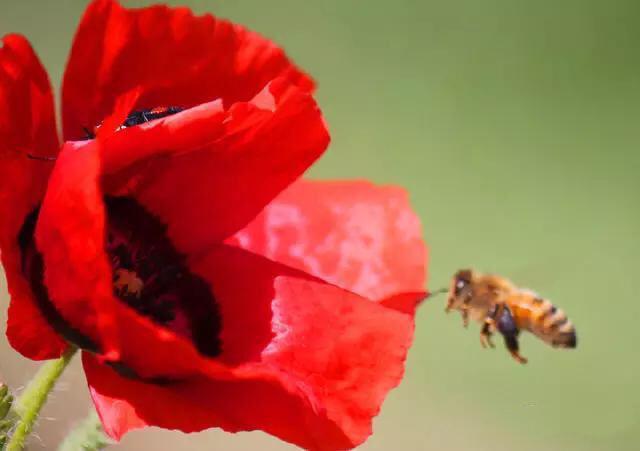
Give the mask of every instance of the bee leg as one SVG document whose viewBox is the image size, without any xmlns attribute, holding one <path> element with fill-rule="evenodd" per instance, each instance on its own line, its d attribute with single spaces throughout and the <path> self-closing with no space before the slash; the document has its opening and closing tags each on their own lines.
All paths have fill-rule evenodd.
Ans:
<svg viewBox="0 0 640 451">
<path fill-rule="evenodd" d="M 526 364 L 528 360 L 519 353 L 519 345 L 518 341 L 517 336 L 505 336 L 505 344 L 511 355 L 518 363 L 522 364 Z"/>
<path fill-rule="evenodd" d="M 480 335 L 480 340 L 482 347 L 486 348 L 487 346 L 492 348 L 496 347 L 492 341 L 492 329 L 495 327 L 493 319 L 487 318 L 481 330 Z"/>
<path fill-rule="evenodd" d="M 445 313 L 449 313 L 453 307 L 454 299 L 453 297 L 449 297 L 447 301 L 447 304 L 445 308 Z"/>
<path fill-rule="evenodd" d="M 461 307 L 461 311 L 463 320 L 463 324 L 465 328 L 467 328 L 469 323 L 469 313 L 471 298 L 471 296 L 466 296 L 463 301 L 463 303 Z"/>
<path fill-rule="evenodd" d="M 496 327 L 495 323 L 495 319 L 498 313 L 498 304 L 494 304 L 488 312 L 486 317 L 482 328 L 480 333 L 480 337 L 481 345 L 485 348 L 488 346 L 494 348 L 495 346 L 491 339 L 492 334 Z"/>
<path fill-rule="evenodd" d="M 466 329 L 467 328 L 469 323 L 469 318 L 468 320 L 469 315 L 468 310 L 469 310 L 467 305 L 463 305 L 462 308 L 461 313 L 463 321 L 463 325 Z"/>
<path fill-rule="evenodd" d="M 497 327 L 501 334 L 504 336 L 505 344 L 512 357 L 519 363 L 523 364 L 527 363 L 527 359 L 519 354 L 519 348 L 518 337 L 519 331 L 509 308 L 505 305 L 501 310 L 498 320 Z"/>
</svg>

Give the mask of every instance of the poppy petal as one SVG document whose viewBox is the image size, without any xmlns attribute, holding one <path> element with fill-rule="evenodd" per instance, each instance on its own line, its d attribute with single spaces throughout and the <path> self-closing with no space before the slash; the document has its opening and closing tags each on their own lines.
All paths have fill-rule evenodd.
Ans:
<svg viewBox="0 0 640 451">
<path fill-rule="evenodd" d="M 191 343 L 152 323 L 115 298 L 113 294 L 112 270 L 105 251 L 105 210 L 102 193 L 98 182 L 100 165 L 98 148 L 101 141 L 68 142 L 62 150 L 50 179 L 49 186 L 40 213 L 36 234 L 36 240 L 43 256 L 45 268 L 45 280 L 51 300 L 57 311 L 79 334 L 92 342 L 105 360 L 117 361 L 123 358 L 136 362 L 131 366 L 142 376 L 181 376 L 191 374 L 204 364 Z M 155 343 L 162 343 L 161 351 L 149 353 L 147 348 Z M 127 343 L 127 347 L 121 347 L 121 343 Z"/>
<path fill-rule="evenodd" d="M 428 293 L 424 291 L 420 291 L 418 292 L 410 292 L 400 293 L 383 299 L 377 300 L 379 304 L 391 309 L 409 314 L 414 316 L 418 306 L 428 297 Z"/>
<path fill-rule="evenodd" d="M 268 110 L 261 109 L 253 103 L 237 104 L 227 111 L 222 110 L 220 102 L 211 102 L 152 123 L 123 130 L 96 140 L 68 143 L 59 156 L 40 215 L 37 236 L 44 256 L 48 289 L 61 314 L 84 335 L 98 342 L 105 353 L 113 352 L 112 359 L 119 358 L 121 340 L 128 342 L 126 322 L 113 300 L 111 270 L 104 251 L 104 192 L 100 182 L 111 187 L 106 192 L 113 195 L 133 195 L 141 204 L 167 224 L 175 246 L 185 254 L 203 252 L 207 246 L 220 241 L 248 222 L 275 194 L 303 171 L 325 148 L 328 138 L 321 116 L 311 96 L 297 88 L 275 82 L 270 84 L 255 102 Z M 146 374 L 153 374 L 157 367 L 150 364 L 140 366 Z M 239 180 L 247 180 L 236 185 L 242 190 L 229 190 L 228 185 Z M 127 353 L 144 354 L 146 350 L 127 349 Z M 272 144 L 279 152 L 270 152 Z M 289 130 L 297 127 L 296 136 Z"/>
<path fill-rule="evenodd" d="M 218 247 L 207 255 L 192 262 L 192 268 L 210 282 L 221 309 L 223 354 L 219 357 L 224 363 L 238 365 L 254 363 L 269 368 L 276 368 L 303 383 L 312 391 L 314 400 L 352 441 L 352 446 L 364 440 L 371 433 L 371 419 L 376 415 L 387 393 L 400 382 L 404 369 L 404 362 L 413 338 L 414 316 L 391 309 L 303 273 L 241 249 L 224 245 Z"/>
<path fill-rule="evenodd" d="M 130 430 L 147 426 L 156 426 L 188 432 L 195 432 L 214 427 L 219 427 L 229 432 L 262 430 L 289 442 L 297 444 L 311 450 L 329 450 L 352 448 L 352 443 L 337 426 L 323 415 L 322 409 L 310 405 L 302 388 L 287 380 L 286 374 L 263 374 L 258 377 L 227 380 L 196 379 L 170 385 L 151 384 L 124 378 L 111 369 L 101 364 L 92 356 L 86 353 L 83 356 L 83 363 L 92 399 L 107 434 L 117 440 Z M 168 406 L 159 410 L 158 406 Z"/>
<path fill-rule="evenodd" d="M 352 442 L 352 447 L 361 443 L 372 433 L 372 418 L 377 415 L 388 392 L 399 384 L 404 374 L 404 364 L 413 339 L 414 325 L 413 316 L 392 310 L 346 291 L 339 292 L 332 285 L 285 277 L 276 280 L 276 300 L 273 305 L 277 335 L 263 355 L 263 362 L 273 365 L 314 387 L 319 403 L 326 411 L 326 415 L 338 425 Z"/>
<path fill-rule="evenodd" d="M 33 159 L 54 157 L 58 150 L 52 91 L 47 75 L 38 58 L 25 38 L 19 35 L 8 35 L 3 38 L 0 48 L 0 248 L 11 299 L 7 324 L 7 336 L 12 346 L 25 356 L 36 360 L 58 357 L 67 346 L 50 328 L 37 307 L 28 282 L 22 272 L 18 235 L 27 215 L 33 211 L 43 196 L 52 164 L 48 161 Z"/>
<path fill-rule="evenodd" d="M 101 140 L 88 143 L 69 143 L 63 150 L 51 178 L 36 235 L 44 256 L 47 284 L 58 308 L 70 322 L 97 337 L 109 354 L 98 359 L 113 366 L 116 358 L 137 377 L 155 379 L 126 384 L 112 372 L 106 386 L 89 378 L 95 391 L 118 403 L 132 404 L 134 412 L 123 407 L 124 417 L 106 421 L 114 436 L 143 423 L 191 431 L 213 426 L 234 430 L 261 429 L 309 449 L 350 448 L 365 440 L 371 432 L 371 422 L 389 390 L 400 382 L 414 327 L 413 316 L 398 312 L 301 272 L 236 247 L 219 244 L 189 256 L 189 268 L 209 283 L 222 314 L 222 354 L 218 360 L 199 355 L 190 341 L 154 323 L 112 297 L 110 270 L 104 254 L 104 210 L 98 181 Z M 154 397 L 164 394 L 182 408 L 158 410 Z M 197 415 L 192 411 L 194 402 L 206 403 Z M 117 407 L 101 417 L 119 415 Z M 158 388 L 138 391 L 140 384 Z M 208 398 L 201 394 L 210 389 Z"/>
<path fill-rule="evenodd" d="M 239 249 L 221 245 L 208 256 L 193 263 L 193 268 L 210 281 L 223 313 L 223 346 L 229 347 L 220 359 L 233 367 L 231 376 L 219 377 L 210 374 L 163 386 L 123 380 L 111 370 L 94 363 L 91 368 L 85 367 L 95 403 L 110 434 L 119 437 L 131 428 L 153 425 L 189 432 L 215 426 L 231 431 L 260 429 L 307 449 L 349 449 L 364 441 L 371 432 L 371 423 L 388 392 L 399 383 L 403 375 L 405 358 L 413 337 L 413 318 L 369 301 L 354 294 Z M 255 333 L 258 339 L 266 332 L 266 339 L 252 346 L 246 337 Z M 241 362 L 229 353 L 238 352 L 252 359 Z M 172 409 L 157 409 L 158 402 L 172 405 Z M 261 348 L 260 352 L 246 353 L 253 346 Z M 256 326 L 269 329 L 262 332 L 256 330 Z"/>
<path fill-rule="evenodd" d="M 123 8 L 114 0 L 96 0 L 90 4 L 82 19 L 75 37 L 62 88 L 64 133 L 65 139 L 78 139 L 84 136 L 83 127 L 91 128 L 100 123 L 113 109 L 115 98 L 138 87 L 142 94 L 136 105 L 138 109 L 165 106 L 190 107 L 220 98 L 226 106 L 253 98 L 271 80 L 282 77 L 308 91 L 313 90 L 313 82 L 292 64 L 281 49 L 265 38 L 240 26 L 210 15 L 196 16 L 187 8 L 171 8 L 161 5 L 135 9 Z"/>
<path fill-rule="evenodd" d="M 63 146 L 49 180 L 47 191 L 40 209 L 36 233 L 36 242 L 44 260 L 44 280 L 50 299 L 58 312 L 79 334 L 97 342 L 97 330 L 110 331 L 108 323 L 99 323 L 100 319 L 108 320 L 112 318 L 110 308 L 112 292 L 111 269 L 104 250 L 104 207 L 98 181 L 100 164 L 99 154 L 95 149 L 97 141 L 68 142 Z M 102 316 L 96 315 L 99 306 Z"/>
<path fill-rule="evenodd" d="M 102 161 L 106 188 L 110 193 L 132 196 L 169 226 L 169 234 L 177 248 L 186 254 L 201 252 L 209 245 L 224 240 L 248 223 L 283 189 L 300 176 L 327 148 L 329 137 L 321 113 L 310 94 L 280 79 L 269 84 L 251 102 L 234 104 L 228 111 L 217 101 L 204 104 L 158 121 L 120 131 L 104 141 Z"/>
<path fill-rule="evenodd" d="M 410 304 L 423 297 L 426 277 L 426 249 L 421 237 L 421 223 L 409 205 L 407 193 L 399 187 L 379 186 L 363 181 L 316 181 L 300 180 L 289 187 L 270 203 L 259 216 L 227 242 L 284 264 L 301 270 L 373 300 L 379 300 L 401 293 L 414 293 Z"/>
</svg>

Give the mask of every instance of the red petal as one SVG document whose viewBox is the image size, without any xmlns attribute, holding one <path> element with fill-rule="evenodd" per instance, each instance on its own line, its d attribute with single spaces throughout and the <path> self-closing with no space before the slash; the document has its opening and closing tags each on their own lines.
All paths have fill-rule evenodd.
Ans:
<svg viewBox="0 0 640 451">
<path fill-rule="evenodd" d="M 386 298 L 379 300 L 378 302 L 385 307 L 409 314 L 414 316 L 417 308 L 428 296 L 427 292 L 421 291 L 423 292 L 414 292 L 402 293 Z"/>
<path fill-rule="evenodd" d="M 79 332 L 99 344 L 107 360 L 125 360 L 130 363 L 129 367 L 144 377 L 182 377 L 196 373 L 219 371 L 214 363 L 201 357 L 190 342 L 142 317 L 113 297 L 111 268 L 104 250 L 104 214 L 103 195 L 99 186 L 99 148 L 101 140 L 69 143 L 63 148 L 49 182 L 49 187 L 41 209 L 36 238 L 43 255 L 46 270 L 45 279 L 50 296 L 60 314 Z M 147 352 L 159 343 L 163 344 L 155 353 Z"/>
<path fill-rule="evenodd" d="M 40 216 L 37 238 L 44 254 L 47 286 L 61 314 L 87 336 L 102 344 L 104 352 L 124 352 L 128 332 L 118 304 L 112 299 L 111 270 L 104 252 L 104 214 L 102 180 L 109 188 L 108 193 L 132 195 L 169 226 L 169 234 L 177 248 L 187 254 L 203 252 L 208 246 L 219 242 L 247 223 L 273 196 L 294 179 L 322 152 L 328 140 L 323 121 L 311 95 L 296 88 L 274 81 L 259 95 L 256 103 L 270 106 L 270 110 L 259 109 L 254 103 L 236 104 L 228 111 L 222 110 L 219 101 L 202 105 L 167 118 L 90 141 L 67 144 L 58 159 Z M 141 365 L 144 374 L 157 374 L 157 365 Z M 170 358 L 164 360 L 158 355 L 160 369 L 166 368 Z M 188 366 L 176 369 L 177 374 L 193 372 Z M 150 327 L 148 333 L 155 337 L 157 327 Z M 229 185 L 238 186 L 235 190 L 228 190 Z"/>
<path fill-rule="evenodd" d="M 110 309 L 112 295 L 111 268 L 104 251 L 104 212 L 103 197 L 98 185 L 99 164 L 99 154 L 96 150 L 99 141 L 68 142 L 62 149 L 50 178 L 46 194 L 41 207 L 36 232 L 36 242 L 43 255 L 45 270 L 45 282 L 50 298 L 60 313 L 78 332 L 96 341 L 98 329 L 106 334 L 110 327 L 110 323 L 99 322 L 111 318 Z M 105 313 L 99 317 L 95 314 L 98 309 Z"/>
<path fill-rule="evenodd" d="M 13 347 L 27 357 L 35 359 L 53 358 L 59 356 L 66 346 L 47 324 L 36 306 L 28 283 L 21 271 L 21 258 L 17 240 L 19 231 L 26 217 L 36 206 L 43 195 L 51 166 L 48 162 L 29 159 L 28 154 L 35 156 L 54 156 L 58 150 L 58 145 L 51 87 L 46 73 L 26 39 L 18 35 L 8 35 L 3 38 L 0 48 L 0 246 L 3 264 L 11 297 L 7 329 L 8 339 Z"/>
<path fill-rule="evenodd" d="M 120 129 L 121 125 L 125 122 L 128 116 L 134 108 L 136 103 L 139 99 L 141 90 L 138 88 L 124 94 L 116 99 L 116 102 L 112 114 L 104 119 L 99 128 L 96 134 L 98 139 L 104 139 Z"/>
<path fill-rule="evenodd" d="M 241 250 L 222 246 L 191 264 L 195 271 L 210 282 L 221 309 L 223 321 L 223 354 L 220 358 L 226 363 L 259 362 L 259 366 L 274 367 L 297 380 L 309 389 L 311 402 L 324 410 L 328 418 L 337 424 L 354 445 L 363 441 L 371 433 L 371 419 L 377 414 L 386 394 L 399 383 L 403 374 L 404 362 L 413 337 L 413 316 L 391 310 L 356 295 Z M 269 329 L 264 328 L 268 318 Z"/>
<path fill-rule="evenodd" d="M 292 375 L 297 375 L 300 379 L 314 388 L 320 405 L 325 409 L 329 418 L 337 423 L 354 445 L 360 444 L 370 435 L 372 418 L 378 414 L 382 403 L 388 392 L 400 383 L 404 372 L 404 363 L 413 339 L 413 317 L 384 307 L 347 292 L 341 293 L 330 285 L 283 277 L 278 279 L 275 286 L 277 297 L 273 305 L 277 336 L 263 355 L 263 360 Z"/>
<path fill-rule="evenodd" d="M 212 247 L 203 255 L 192 258 L 190 263 L 192 270 L 207 280 L 211 286 L 220 311 L 222 322 L 221 340 L 222 344 L 222 353 L 219 357 L 225 364 L 234 365 L 259 361 L 264 350 L 274 338 L 272 302 L 276 296 L 274 286 L 276 278 L 283 275 L 300 276 L 297 272 L 240 249 L 221 245 Z"/>
<path fill-rule="evenodd" d="M 104 230 L 105 214 L 102 194 L 98 181 L 100 169 L 98 147 L 102 143 L 98 141 L 67 143 L 60 154 L 50 180 L 48 190 L 41 209 L 36 235 L 37 242 L 42 252 L 45 265 L 45 281 L 52 300 L 60 314 L 79 332 L 99 344 L 106 360 L 131 359 L 134 363 L 130 366 L 142 376 L 152 377 L 159 374 L 165 376 L 190 374 L 206 366 L 196 352 L 191 343 L 153 324 L 113 297 L 111 267 L 104 249 Z M 162 342 L 162 352 L 148 353 L 149 347 Z M 129 345 L 122 348 L 121 343 Z"/>
<path fill-rule="evenodd" d="M 178 248 L 185 253 L 201 252 L 207 246 L 227 238 L 253 219 L 269 201 L 304 172 L 323 152 L 328 144 L 329 138 L 322 116 L 310 94 L 280 80 L 270 83 L 252 102 L 235 104 L 225 112 L 219 102 L 212 102 L 149 124 L 124 130 L 105 140 L 103 162 L 109 191 L 132 196 L 169 225 L 169 234 Z"/>
<path fill-rule="evenodd" d="M 35 360 L 42 360 L 60 357 L 67 347 L 67 343 L 55 333 L 37 307 L 30 289 L 24 278 L 18 275 L 19 267 L 8 264 L 8 260 L 13 257 L 6 257 L 3 252 L 3 264 L 7 278 L 11 299 L 8 311 L 7 328 L 6 332 L 9 342 L 14 349 L 26 357 Z"/>
<path fill-rule="evenodd" d="M 247 101 L 257 94 L 269 81 L 282 76 L 306 90 L 313 89 L 313 82 L 292 64 L 281 49 L 266 39 L 237 25 L 208 15 L 196 17 L 186 8 L 171 8 L 159 6 L 137 9 L 125 9 L 113 0 L 97 0 L 90 5 L 81 21 L 74 41 L 63 84 L 63 102 L 64 134 L 67 139 L 77 139 L 84 135 L 82 127 L 93 127 L 110 114 L 117 97 L 138 87 L 142 88 L 142 95 L 137 104 L 137 108 L 151 108 L 159 106 L 176 106 L 189 107 L 220 98 L 228 105 L 238 101 Z"/>
<path fill-rule="evenodd" d="M 420 221 L 410 207 L 405 190 L 397 187 L 377 186 L 367 182 L 342 182 L 298 181 L 268 205 L 260 215 L 228 242 L 273 260 L 301 270 L 368 298 L 377 300 L 405 292 L 417 292 L 413 302 L 422 296 L 426 278 L 426 249 L 421 237 Z"/>
<path fill-rule="evenodd" d="M 55 156 L 59 146 L 56 129 L 52 92 L 48 77 L 37 56 L 26 39 L 19 35 L 12 34 L 4 36 L 0 50 L 0 106 L 2 113 L 0 117 L 0 130 L 2 154 L 19 152 L 42 156 Z"/>
<path fill-rule="evenodd" d="M 239 364 L 228 375 L 208 373 L 172 384 L 156 385 L 123 380 L 112 371 L 84 360 L 95 403 L 110 434 L 119 437 L 131 428 L 150 425 L 179 429 L 188 432 L 216 426 L 231 431 L 260 429 L 308 449 L 349 449 L 364 441 L 371 432 L 371 423 L 389 390 L 398 384 L 403 374 L 404 361 L 413 336 L 413 317 L 391 310 L 350 293 L 241 250 L 222 246 L 207 256 L 193 263 L 193 268 L 211 282 L 216 298 L 222 309 L 224 362 Z M 153 347 L 160 352 L 164 344 Z M 137 347 L 138 340 L 128 342 Z M 249 359 L 242 363 L 238 357 Z"/>
<path fill-rule="evenodd" d="M 213 427 L 219 427 L 231 432 L 262 430 L 280 438 L 311 450 L 330 450 L 351 448 L 352 444 L 336 425 L 323 416 L 322 409 L 310 405 L 302 388 L 286 382 L 286 375 L 265 375 L 253 378 L 240 378 L 228 381 L 205 379 L 195 379 L 171 385 L 155 385 L 122 378 L 109 368 L 101 365 L 90 354 L 84 354 L 83 362 L 92 398 L 107 434 L 118 441 L 129 430 L 151 425 L 188 432 L 194 432 Z"/>
<path fill-rule="evenodd" d="M 192 269 L 210 282 L 222 312 L 224 352 L 220 362 L 199 356 L 188 341 L 140 316 L 122 303 L 114 301 L 110 293 L 111 275 L 104 262 L 101 197 L 97 185 L 96 159 L 98 143 L 69 145 L 62 153 L 56 166 L 42 211 L 37 234 L 47 264 L 47 282 L 52 296 L 63 315 L 87 334 L 100 334 L 100 342 L 115 350 L 108 359 L 121 358 L 123 363 L 143 377 L 162 376 L 182 381 L 158 385 L 125 381 L 107 370 L 107 375 L 89 376 L 97 401 L 108 431 L 117 436 L 129 428 L 147 424 L 190 431 L 217 425 L 231 431 L 261 429 L 304 447 L 314 449 L 350 448 L 364 441 L 371 431 L 371 423 L 388 391 L 399 383 L 413 331 L 413 316 L 400 313 L 242 250 L 226 246 L 212 247 L 207 255 L 191 258 Z M 221 362 L 236 366 L 224 367 Z"/>
</svg>

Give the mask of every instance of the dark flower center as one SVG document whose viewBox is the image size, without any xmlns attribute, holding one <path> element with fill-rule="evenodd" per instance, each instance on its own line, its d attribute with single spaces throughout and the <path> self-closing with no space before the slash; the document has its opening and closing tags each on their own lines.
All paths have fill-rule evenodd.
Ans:
<svg viewBox="0 0 640 451">
<path fill-rule="evenodd" d="M 107 210 L 107 229 L 106 250 L 110 258 L 113 271 L 113 286 L 115 295 L 142 315 L 190 339 L 201 353 L 208 356 L 217 356 L 220 352 L 219 332 L 221 327 L 219 311 L 209 285 L 205 280 L 189 271 L 184 256 L 174 248 L 166 233 L 166 226 L 132 199 L 127 197 L 106 197 L 105 202 Z"/>
<path fill-rule="evenodd" d="M 130 197 L 106 197 L 106 238 L 105 249 L 110 259 L 113 272 L 113 285 L 114 295 L 139 313 L 159 325 L 167 328 L 191 340 L 198 351 L 204 355 L 212 357 L 220 355 L 221 347 L 219 335 L 221 327 L 219 310 L 208 283 L 188 269 L 185 256 L 176 250 L 165 232 L 167 227 Z M 18 241 L 22 254 L 22 271 L 29 281 L 38 306 L 53 328 L 68 341 L 84 349 L 94 352 L 100 352 L 99 346 L 81 333 L 66 319 L 62 316 L 50 299 L 44 281 L 44 267 L 42 254 L 36 249 L 34 235 L 39 209 L 27 216 L 19 234 Z"/>
</svg>

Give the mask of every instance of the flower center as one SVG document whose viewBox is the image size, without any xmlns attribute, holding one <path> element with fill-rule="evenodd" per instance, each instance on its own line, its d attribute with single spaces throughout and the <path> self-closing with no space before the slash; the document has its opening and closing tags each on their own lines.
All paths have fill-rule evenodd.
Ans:
<svg viewBox="0 0 640 451">
<path fill-rule="evenodd" d="M 208 356 L 217 356 L 220 352 L 220 314 L 209 285 L 205 280 L 189 271 L 185 257 L 174 248 L 166 233 L 166 226 L 132 199 L 127 197 L 106 197 L 105 202 L 107 210 L 107 226 L 106 249 L 112 265 L 114 295 L 141 314 L 183 336 L 190 339 L 201 353 Z"/>
<path fill-rule="evenodd" d="M 185 256 L 176 250 L 165 232 L 167 227 L 130 197 L 106 197 L 106 235 L 105 250 L 111 262 L 113 273 L 113 291 L 115 296 L 140 314 L 190 340 L 201 354 L 212 357 L 219 355 L 221 351 L 220 333 L 221 323 L 219 310 L 208 283 L 188 269 Z M 18 238 L 22 256 L 22 271 L 30 283 L 37 305 L 56 332 L 75 345 L 93 352 L 100 352 L 99 346 L 95 342 L 78 331 L 71 322 L 62 316 L 50 299 L 44 281 L 44 265 L 42 255 L 36 248 L 34 235 L 39 208 L 26 217 Z"/>
</svg>

